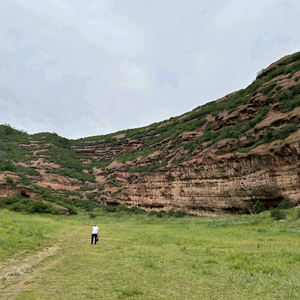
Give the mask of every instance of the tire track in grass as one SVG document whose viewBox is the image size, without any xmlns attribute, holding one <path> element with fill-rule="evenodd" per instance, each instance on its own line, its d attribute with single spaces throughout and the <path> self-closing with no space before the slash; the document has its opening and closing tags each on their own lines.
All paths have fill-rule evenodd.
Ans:
<svg viewBox="0 0 300 300">
<path fill-rule="evenodd" d="M 61 248 L 57 245 L 51 247 L 47 247 L 43 250 L 25 258 L 22 262 L 18 259 L 11 259 L 4 269 L 0 273 L 0 277 L 1 281 L 0 284 L 0 288 L 1 294 L 0 299 L 8 299 L 13 298 L 20 292 L 27 288 L 26 282 L 30 282 L 34 277 L 38 276 L 40 272 L 45 270 L 51 267 L 56 264 L 60 260 L 49 261 L 42 269 L 36 266 L 46 258 L 55 254 Z"/>
<path fill-rule="evenodd" d="M 71 244 L 74 239 L 74 235 L 77 236 L 79 232 L 85 228 L 78 228 L 73 231 L 71 235 L 57 236 L 58 240 L 57 244 L 51 247 L 47 247 L 41 251 L 23 258 L 21 255 L 24 251 L 20 251 L 14 258 L 10 258 L 2 262 L 2 269 L 0 269 L 0 299 L 14 299 L 22 292 L 33 287 L 35 284 L 35 279 L 41 277 L 49 269 L 53 267 L 67 256 L 68 252 L 63 250 Z M 62 251 L 57 259 L 58 250 Z M 53 260 L 49 257 L 53 256 Z M 82 240 L 77 242 L 83 242 Z"/>
</svg>

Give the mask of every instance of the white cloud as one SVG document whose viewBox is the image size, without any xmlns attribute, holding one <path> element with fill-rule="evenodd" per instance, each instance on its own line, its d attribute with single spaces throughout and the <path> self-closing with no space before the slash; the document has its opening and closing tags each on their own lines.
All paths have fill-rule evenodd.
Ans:
<svg viewBox="0 0 300 300">
<path fill-rule="evenodd" d="M 258 0 L 254 0 L 250 1 L 246 0 L 235 0 L 233 1 L 226 1 L 228 3 L 224 9 L 218 14 L 216 18 L 216 22 L 219 27 L 228 29 L 236 26 L 240 23 L 245 21 L 245 19 L 254 18 L 258 18 L 267 10 L 272 6 L 276 5 L 281 0 L 263 0 L 265 1 Z"/>
<path fill-rule="evenodd" d="M 115 68 L 107 68 L 106 74 L 110 79 L 112 84 L 116 87 L 133 90 L 141 92 L 150 89 L 151 85 L 148 79 L 147 73 L 145 68 L 137 65 L 129 61 L 123 61 Z"/>
</svg>

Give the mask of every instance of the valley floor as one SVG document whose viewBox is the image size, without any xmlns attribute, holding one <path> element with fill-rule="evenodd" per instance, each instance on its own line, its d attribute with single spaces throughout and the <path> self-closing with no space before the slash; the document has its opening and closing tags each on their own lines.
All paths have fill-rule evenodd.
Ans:
<svg viewBox="0 0 300 300">
<path fill-rule="evenodd" d="M 300 222 L 294 209 L 289 209 L 286 220 L 276 221 L 270 218 L 268 211 L 257 215 L 222 218 L 189 217 L 179 218 L 166 218 L 148 217 L 144 215 L 123 215 L 119 220 L 112 214 L 108 215 L 99 213 L 95 220 L 82 212 L 79 216 L 53 216 L 23 215 L 0 210 L 0 299 L 167 299 L 300 299 Z M 96 246 L 90 244 L 91 227 L 95 221 L 100 229 L 99 241 Z"/>
</svg>

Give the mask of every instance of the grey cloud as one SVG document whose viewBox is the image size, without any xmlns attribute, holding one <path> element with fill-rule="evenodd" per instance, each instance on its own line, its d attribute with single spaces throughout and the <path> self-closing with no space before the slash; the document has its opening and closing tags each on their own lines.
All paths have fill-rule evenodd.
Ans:
<svg viewBox="0 0 300 300">
<path fill-rule="evenodd" d="M 214 1 L 178 1 L 103 0 L 91 2 L 66 0 L 39 2 L 35 0 L 12 0 L 0 5 L 0 65 L 0 84 L 6 99 L 19 99 L 21 103 L 0 100 L 0 120 L 31 132 L 48 131 L 72 138 L 108 133 L 123 129 L 143 126 L 183 113 L 200 105 L 246 86 L 251 82 L 257 71 L 284 55 L 299 50 L 299 6 L 296 1 L 289 1 L 290 6 L 284 6 L 285 0 L 267 1 L 258 6 L 259 0 L 247 1 L 226 0 Z"/>
<path fill-rule="evenodd" d="M 254 59 L 258 58 L 261 55 L 265 54 L 265 52 L 269 50 L 267 49 L 279 47 L 282 45 L 290 42 L 292 38 L 291 35 L 285 34 L 281 31 L 279 34 L 274 37 L 267 33 L 263 34 L 260 34 L 258 38 L 254 41 L 251 50 L 251 58 Z"/>
<path fill-rule="evenodd" d="M 8 28 L 6 32 L 6 35 L 12 38 L 13 42 L 14 43 L 18 45 L 21 44 L 21 39 L 23 38 L 24 34 L 24 33 L 17 30 L 13 28 Z"/>
<path fill-rule="evenodd" d="M 0 101 L 4 102 L 2 103 L 4 104 L 8 102 L 19 105 L 20 104 L 20 100 L 17 97 L 14 92 L 7 88 L 4 88 L 0 86 Z"/>
<path fill-rule="evenodd" d="M 168 83 L 173 89 L 177 89 L 178 87 L 180 78 L 178 74 L 177 73 L 164 68 L 159 68 L 156 74 L 156 76 L 158 79 L 158 81 L 156 85 L 159 87 L 163 87 L 165 83 Z"/>
</svg>

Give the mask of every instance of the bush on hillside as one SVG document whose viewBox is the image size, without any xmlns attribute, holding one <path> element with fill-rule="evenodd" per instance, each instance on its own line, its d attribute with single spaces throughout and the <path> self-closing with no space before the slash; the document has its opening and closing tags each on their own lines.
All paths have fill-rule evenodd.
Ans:
<svg viewBox="0 0 300 300">
<path fill-rule="evenodd" d="M 296 219 L 300 219 L 300 209 L 296 209 Z"/>
<path fill-rule="evenodd" d="M 97 215 L 93 213 L 89 213 L 89 217 L 90 219 L 94 219 L 98 216 Z"/>
<path fill-rule="evenodd" d="M 273 88 L 277 86 L 277 84 L 278 83 L 274 82 L 272 83 L 268 86 L 262 89 L 262 91 L 261 91 L 263 95 L 265 95 L 269 94 L 269 93 Z"/>
<path fill-rule="evenodd" d="M 11 160 L 7 160 L 2 164 L 1 169 L 1 171 L 9 171 L 17 173 L 18 172 L 17 168 L 13 163 Z"/>
<path fill-rule="evenodd" d="M 25 167 L 21 165 L 17 165 L 16 167 L 17 167 L 18 172 L 23 173 L 25 175 L 33 176 L 37 176 L 41 175 L 40 172 L 37 171 L 33 169 Z"/>
<path fill-rule="evenodd" d="M 130 213 L 136 213 L 137 210 L 138 212 L 139 208 L 135 206 L 133 206 L 129 208 L 128 211 Z"/>
<path fill-rule="evenodd" d="M 70 205 L 67 205 L 63 204 L 62 206 L 68 209 L 69 214 L 72 215 L 77 215 L 78 213 L 74 207 Z"/>
<path fill-rule="evenodd" d="M 92 193 L 85 196 L 90 200 L 94 200 L 98 195 L 97 193 Z"/>
<path fill-rule="evenodd" d="M 10 207 L 10 210 L 17 212 L 19 212 L 26 211 L 26 207 L 19 202 L 15 203 Z"/>
<path fill-rule="evenodd" d="M 7 184 L 12 186 L 16 186 L 17 184 L 11 177 L 7 176 L 5 177 L 6 181 Z"/>
<path fill-rule="evenodd" d="M 6 206 L 6 198 L 2 197 L 0 197 L 0 209 L 3 208 L 7 207 Z"/>
<path fill-rule="evenodd" d="M 174 216 L 175 215 L 175 211 L 172 209 L 170 209 L 167 214 L 169 216 Z"/>
<path fill-rule="evenodd" d="M 157 217 L 162 217 L 166 216 L 166 211 L 165 210 L 161 210 L 157 213 Z"/>
<path fill-rule="evenodd" d="M 186 212 L 182 211 L 178 210 L 180 211 L 176 211 L 174 215 L 176 218 L 180 218 L 184 217 L 185 213 Z"/>
<path fill-rule="evenodd" d="M 290 198 L 286 197 L 285 197 L 278 206 L 279 209 L 287 209 L 292 208 L 293 204 L 292 206 L 292 202 Z"/>
<path fill-rule="evenodd" d="M 96 203 L 92 201 L 86 200 L 75 200 L 73 203 L 74 206 L 83 208 L 84 209 L 87 211 L 92 211 L 94 209 L 98 207 L 100 207 L 99 204 Z"/>
<path fill-rule="evenodd" d="M 252 208 L 252 213 L 254 214 L 258 214 L 266 210 L 265 205 L 258 200 L 257 200 L 253 207 Z"/>
<path fill-rule="evenodd" d="M 34 201 L 28 208 L 28 212 L 33 213 L 51 213 L 53 210 L 50 205 L 47 204 L 40 201 Z"/>
<path fill-rule="evenodd" d="M 6 197 L 5 199 L 5 204 L 8 205 L 19 202 L 22 198 L 20 193 L 17 193 L 9 197 Z"/>
<path fill-rule="evenodd" d="M 151 211 L 150 211 L 148 215 L 151 216 L 157 215 L 158 213 L 158 212 L 153 210 Z"/>
<path fill-rule="evenodd" d="M 276 220 L 286 219 L 286 216 L 284 212 L 278 208 L 272 208 L 270 211 L 270 216 Z"/>
<path fill-rule="evenodd" d="M 116 212 L 117 208 L 117 206 L 106 206 L 105 209 L 107 212 L 111 212 L 112 213 Z"/>
</svg>

